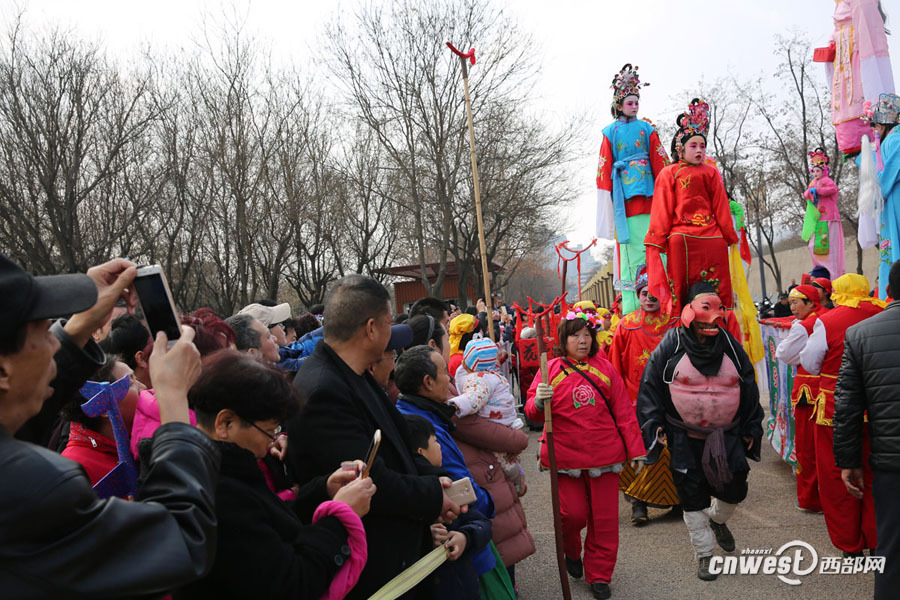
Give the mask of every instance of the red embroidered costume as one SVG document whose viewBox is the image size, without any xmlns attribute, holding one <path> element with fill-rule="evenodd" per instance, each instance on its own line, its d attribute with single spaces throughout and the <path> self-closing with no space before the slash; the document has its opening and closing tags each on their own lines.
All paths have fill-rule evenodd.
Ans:
<svg viewBox="0 0 900 600">
<path fill-rule="evenodd" d="M 649 313 L 639 309 L 621 319 L 615 332 L 608 356 L 614 368 L 622 375 L 632 406 L 636 407 L 638 393 L 643 372 L 650 355 L 670 328 L 678 324 L 678 320 L 661 311 Z M 664 450 L 658 461 L 646 468 L 636 477 L 632 468 L 626 466 L 620 475 L 619 487 L 627 496 L 656 507 L 666 507 L 678 505 L 678 501 L 669 466 L 669 450 Z"/>
<path fill-rule="evenodd" d="M 679 128 L 673 139 L 673 155 L 681 157 L 678 162 L 665 168 L 656 179 L 649 229 L 645 238 L 650 293 L 661 300 L 664 309 L 671 303 L 670 314 L 679 314 L 690 286 L 699 282 L 707 282 L 712 286 L 726 308 L 732 309 L 733 302 L 729 263 L 728 246 L 739 243 L 733 224 L 729 201 L 719 171 L 705 161 L 706 136 L 709 126 L 709 108 L 707 103 L 694 98 L 688 108 L 676 121 Z M 692 145 L 692 141 L 697 143 L 699 154 L 694 149 L 690 163 L 685 158 L 686 145 Z M 740 340 L 741 335 L 737 324 L 728 323 L 729 330 Z M 667 264 L 663 266 L 661 254 L 667 254 Z"/>
<path fill-rule="evenodd" d="M 581 531 L 587 524 L 587 534 L 584 545 L 584 571 L 587 582 L 609 582 L 614 569 L 618 547 L 618 472 L 624 462 L 646 455 L 637 420 L 622 379 L 609 362 L 599 354 L 574 365 L 599 388 L 606 400 L 561 357 L 550 360 L 548 373 L 553 390 L 552 403 L 553 435 L 559 478 L 560 509 L 562 520 L 564 549 L 567 557 L 582 557 Z M 535 390 L 542 379 L 539 371 L 529 390 L 524 414 L 535 422 L 544 422 L 544 412 L 535 405 Z M 550 467 L 542 435 L 540 460 L 543 467 Z M 607 400 L 613 415 L 607 408 Z"/>
</svg>

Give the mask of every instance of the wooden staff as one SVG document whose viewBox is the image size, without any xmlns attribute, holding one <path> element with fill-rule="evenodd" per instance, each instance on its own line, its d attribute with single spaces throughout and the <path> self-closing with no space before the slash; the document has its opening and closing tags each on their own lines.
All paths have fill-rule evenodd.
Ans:
<svg viewBox="0 0 900 600">
<path fill-rule="evenodd" d="M 450 42 L 446 42 L 447 47 L 460 58 L 464 87 L 470 149 L 474 186 L 477 225 L 479 237 L 485 301 L 487 306 L 488 331 L 491 340 L 496 342 L 494 331 L 492 314 L 493 308 L 493 300 L 490 289 L 490 273 L 488 269 L 488 265 L 480 196 L 480 189 L 477 165 L 473 121 L 468 82 L 468 71 L 467 58 L 473 66 L 475 62 L 475 53 L 474 48 L 465 54 L 456 49 Z"/>
<path fill-rule="evenodd" d="M 563 546 L 558 480 L 558 475 L 553 437 L 552 422 L 551 399 L 544 404 L 544 438 L 548 453 L 548 459 L 550 470 L 551 495 L 557 559 L 559 574 L 564 600 L 570 600 L 571 596 Z M 541 317 L 550 315 L 540 315 L 535 321 L 535 325 L 537 337 L 537 347 L 540 358 L 540 369 L 542 382 L 549 384 L 549 375 L 546 349 L 544 345 L 544 329 Z M 552 309 L 552 304 L 548 311 Z"/>
<path fill-rule="evenodd" d="M 563 260 L 561 278 L 561 295 L 564 295 L 566 293 L 566 289 L 567 269 L 568 261 Z"/>
</svg>

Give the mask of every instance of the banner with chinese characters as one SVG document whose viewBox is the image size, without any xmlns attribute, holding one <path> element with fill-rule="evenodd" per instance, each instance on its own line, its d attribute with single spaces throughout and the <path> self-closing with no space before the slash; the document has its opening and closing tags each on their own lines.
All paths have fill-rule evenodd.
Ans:
<svg viewBox="0 0 900 600">
<path fill-rule="evenodd" d="M 769 392 L 769 415 L 766 425 L 766 433 L 773 447 L 786 462 L 796 468 L 796 454 L 794 446 L 794 422 L 790 398 L 796 368 L 775 359 L 777 345 L 789 335 L 789 319 L 767 319 L 760 322 L 763 343 L 765 350 L 765 361 L 766 382 Z"/>
</svg>

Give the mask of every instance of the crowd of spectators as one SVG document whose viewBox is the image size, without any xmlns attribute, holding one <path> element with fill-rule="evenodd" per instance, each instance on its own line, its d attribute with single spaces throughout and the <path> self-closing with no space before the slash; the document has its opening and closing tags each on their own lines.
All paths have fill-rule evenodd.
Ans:
<svg viewBox="0 0 900 600">
<path fill-rule="evenodd" d="M 437 546 L 445 546 L 448 563 L 403 596 L 411 598 L 505 598 L 514 593 L 515 564 L 535 551 L 519 498 L 526 491 L 505 474 L 497 457 L 519 454 L 528 444 L 527 434 L 475 414 L 459 417 L 455 408 L 463 403 L 450 371 L 451 349 L 463 351 L 466 343 L 451 344 L 451 316 L 459 309 L 434 297 L 418 301 L 406 315 L 393 315 L 388 291 L 375 279 L 354 274 L 334 283 L 324 303 L 294 317 L 290 305 L 263 299 L 227 316 L 203 309 L 181 315 L 182 335 L 174 342 L 147 329 L 132 284 L 137 268 L 120 258 L 75 275 L 34 277 L 0 254 L 0 457 L 0 589 L 11 597 L 214 597 L 367 598 Z M 453 481 L 468 477 L 478 499 L 460 506 L 448 492 Z M 88 409 L 91 389 L 112 398 L 101 413 Z M 484 303 L 472 318 L 469 339 L 485 327 Z M 382 439 L 371 465 L 365 463 L 377 429 Z M 498 334 L 512 327 L 497 310 Z"/>
</svg>

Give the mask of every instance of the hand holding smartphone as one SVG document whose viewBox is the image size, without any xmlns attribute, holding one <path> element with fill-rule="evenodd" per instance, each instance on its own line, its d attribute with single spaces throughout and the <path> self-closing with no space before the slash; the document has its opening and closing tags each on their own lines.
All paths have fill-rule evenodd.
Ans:
<svg viewBox="0 0 900 600">
<path fill-rule="evenodd" d="M 461 507 L 475 502 L 477 499 L 473 486 L 469 477 L 464 478 L 454 481 L 446 491 L 446 495 L 455 503 Z"/>
<path fill-rule="evenodd" d="M 170 290 L 160 265 L 138 266 L 133 285 L 142 309 L 146 323 L 154 340 L 158 331 L 163 331 L 172 345 L 181 335 L 181 326 Z"/>
</svg>

